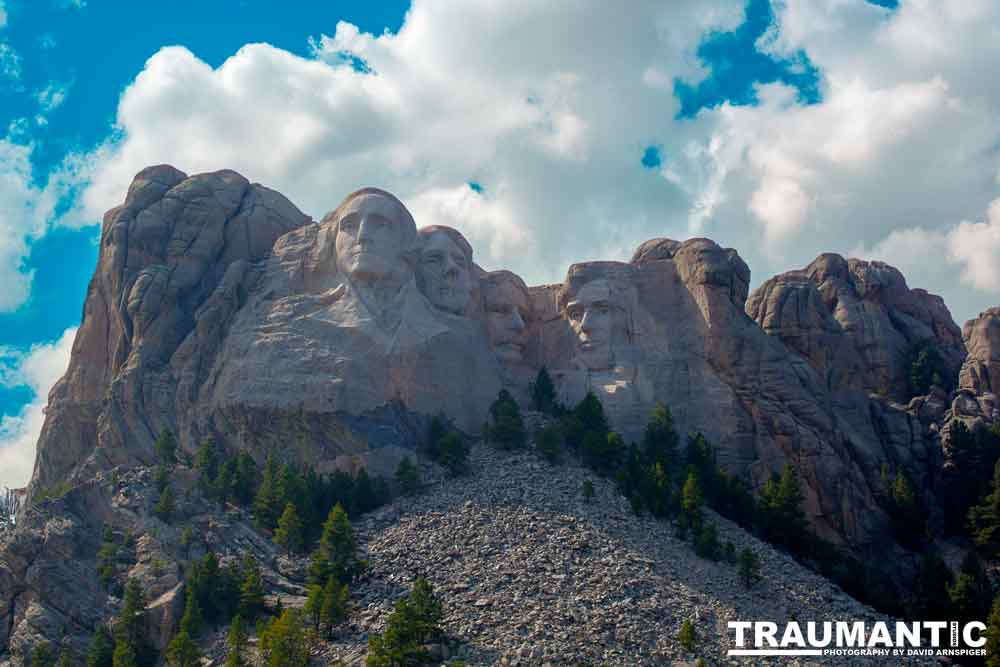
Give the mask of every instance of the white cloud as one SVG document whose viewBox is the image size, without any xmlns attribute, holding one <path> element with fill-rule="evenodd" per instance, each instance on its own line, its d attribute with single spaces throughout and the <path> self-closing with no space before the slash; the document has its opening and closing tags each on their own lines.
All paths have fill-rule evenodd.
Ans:
<svg viewBox="0 0 1000 667">
<path fill-rule="evenodd" d="M 948 236 L 948 257 L 950 261 L 962 264 L 961 282 L 989 294 L 1000 294 L 1000 199 L 995 199 L 988 209 L 986 221 L 976 223 L 964 221 L 951 230 Z"/>
<path fill-rule="evenodd" d="M 0 40 L 0 80 L 5 79 L 16 83 L 21 78 L 21 56 L 6 42 Z"/>
<path fill-rule="evenodd" d="M 169 162 L 190 173 L 228 167 L 282 191 L 307 212 L 318 218 L 354 188 L 371 183 L 390 188 L 413 206 L 446 218 L 458 209 L 472 219 L 451 218 L 456 226 L 488 244 L 478 252 L 488 268 L 510 267 L 535 281 L 559 279 L 569 261 L 590 258 L 600 245 L 634 245 L 649 235 L 686 233 L 681 191 L 641 169 L 643 149 L 669 135 L 677 104 L 669 89 L 644 84 L 641 72 L 656 69 L 652 82 L 698 74 L 687 58 L 709 26 L 731 27 L 741 18 L 742 0 L 721 1 L 711 8 L 693 0 L 673 3 L 638 2 L 632 11 L 567 12 L 547 2 L 527 2 L 500 10 L 491 2 L 415 2 L 400 33 L 372 36 L 345 22 L 315 42 L 317 59 L 307 60 L 263 44 L 248 45 L 215 70 L 183 48 L 165 48 L 152 57 L 121 99 L 116 119 L 123 138 L 107 145 L 83 199 L 83 217 L 93 220 L 120 201 L 134 173 L 148 164 Z M 474 198 L 464 185 L 471 179 L 483 183 L 487 196 Z M 629 197 L 621 196 L 623 179 L 644 184 Z M 353 69 L 351 61 L 367 63 L 372 75 Z M 588 230 L 599 230 L 601 243 L 596 245 Z M 582 232 L 566 235 L 566 225 Z"/>
<path fill-rule="evenodd" d="M 74 327 L 66 330 L 57 341 L 33 345 L 28 352 L 21 354 L 0 348 L 0 384 L 7 386 L 27 386 L 34 394 L 33 400 L 22 408 L 16 416 L 5 415 L 0 418 L 0 487 L 17 488 L 25 485 L 29 481 L 34 465 L 36 443 L 44 421 L 44 411 L 50 390 L 66 371 L 73 342 L 77 329 Z"/>
<path fill-rule="evenodd" d="M 635 2 L 627 13 L 612 5 L 581 12 L 539 0 L 498 6 L 490 1 L 415 1 L 398 34 L 370 35 L 345 22 L 313 42 L 315 59 L 304 59 L 264 44 L 248 44 L 215 70 L 182 47 L 163 48 L 153 56 L 119 100 L 116 136 L 91 156 L 76 156 L 49 193 L 52 198 L 79 182 L 87 185 L 71 224 L 95 223 L 106 209 L 119 204 L 135 171 L 165 161 L 189 172 L 233 168 L 288 195 L 302 209 L 318 218 L 355 187 L 375 184 L 393 190 L 412 206 L 421 224 L 444 221 L 468 233 L 485 268 L 511 267 L 532 283 L 560 279 L 568 263 L 630 248 L 652 236 L 705 235 L 737 248 L 753 269 L 755 281 L 806 263 L 822 251 L 876 250 L 901 267 L 916 264 L 909 283 L 942 293 L 961 320 L 997 298 L 988 288 L 990 223 L 972 223 L 1000 193 L 1000 79 L 989 75 L 1000 60 L 1000 43 L 991 32 L 1000 21 L 1000 4 L 981 0 L 966 3 L 907 1 L 893 13 L 868 3 L 839 0 L 786 0 L 778 5 L 778 23 L 759 45 L 784 56 L 805 49 L 823 74 L 822 103 L 801 107 L 794 91 L 778 83 L 759 87 L 759 107 L 722 106 L 678 122 L 671 83 L 678 77 L 694 82 L 707 73 L 693 55 L 706 30 L 732 27 L 742 19 L 743 0 Z M 917 242 L 914 229 L 945 242 L 959 271 L 932 272 L 903 254 Z M 658 172 L 641 168 L 640 158 L 649 145 L 660 146 L 663 162 Z M 464 186 L 471 179 L 485 186 L 482 197 Z"/>
</svg>

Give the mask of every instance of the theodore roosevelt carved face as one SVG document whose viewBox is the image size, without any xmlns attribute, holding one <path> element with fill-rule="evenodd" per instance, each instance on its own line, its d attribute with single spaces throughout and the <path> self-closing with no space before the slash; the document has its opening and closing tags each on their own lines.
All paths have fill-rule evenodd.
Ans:
<svg viewBox="0 0 1000 667">
<path fill-rule="evenodd" d="M 491 344 L 498 359 L 503 363 L 514 364 L 522 362 L 525 348 L 525 328 L 530 306 L 529 296 L 525 285 L 521 279 L 509 271 L 496 271 L 486 275 L 482 283 L 483 300 Z"/>
</svg>

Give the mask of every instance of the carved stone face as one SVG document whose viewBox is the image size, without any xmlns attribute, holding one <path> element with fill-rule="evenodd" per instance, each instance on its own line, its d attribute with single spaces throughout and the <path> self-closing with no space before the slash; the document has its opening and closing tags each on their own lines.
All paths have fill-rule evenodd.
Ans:
<svg viewBox="0 0 1000 667">
<path fill-rule="evenodd" d="M 525 344 L 525 319 L 529 310 L 528 295 L 512 280 L 502 280 L 496 283 L 486 282 L 483 288 L 483 297 L 487 318 L 488 329 L 491 343 L 497 357 L 501 362 L 512 364 L 520 363 L 523 359 Z"/>
<path fill-rule="evenodd" d="M 466 313 L 472 294 L 472 279 L 470 259 L 448 233 L 438 229 L 423 238 L 419 265 L 417 269 L 417 279 L 421 289 L 430 302 L 439 309 L 456 314 Z"/>
<path fill-rule="evenodd" d="M 339 269 L 354 281 L 364 283 L 376 283 L 380 281 L 400 280 L 407 270 L 403 256 L 411 239 L 404 231 L 405 214 L 395 202 L 377 194 L 363 194 L 350 201 L 341 213 L 335 243 L 337 261 Z"/>
<path fill-rule="evenodd" d="M 565 315 L 577 338 L 576 361 L 591 370 L 604 370 L 612 367 L 614 363 L 612 345 L 615 327 L 615 313 L 622 307 L 614 302 L 610 287 L 606 280 L 595 280 L 585 284 L 565 306 Z"/>
</svg>

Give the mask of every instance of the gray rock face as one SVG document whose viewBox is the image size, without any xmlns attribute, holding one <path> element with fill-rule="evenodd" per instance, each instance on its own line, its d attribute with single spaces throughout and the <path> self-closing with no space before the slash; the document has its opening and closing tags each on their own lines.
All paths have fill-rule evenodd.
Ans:
<svg viewBox="0 0 1000 667">
<path fill-rule="evenodd" d="M 162 427 L 175 431 L 182 449 L 192 453 L 203 438 L 214 438 L 231 450 L 246 448 L 260 461 L 269 453 L 325 469 L 363 465 L 385 474 L 425 435 L 428 418 L 441 412 L 474 437 L 501 387 L 526 402 L 530 383 L 542 365 L 549 369 L 563 400 L 573 403 L 592 390 L 602 401 L 614 427 L 630 439 L 638 438 L 656 402 L 668 404 L 682 433 L 700 431 L 716 444 L 719 463 L 757 488 L 789 462 L 805 482 L 807 512 L 817 531 L 865 556 L 893 548 L 887 515 L 879 503 L 882 467 L 905 472 L 930 498 L 941 457 L 937 423 L 947 418 L 949 396 L 932 394 L 906 406 L 888 401 L 905 393 L 904 353 L 915 341 L 932 340 L 956 373 L 966 355 L 962 338 L 940 298 L 908 288 L 899 272 L 884 264 L 823 255 L 804 269 L 771 278 L 748 298 L 749 269 L 736 252 L 706 239 L 654 239 L 641 245 L 630 262 L 575 263 L 561 284 L 529 287 L 510 271 L 483 272 L 474 262 L 473 249 L 458 231 L 443 226 L 419 229 L 403 203 L 387 192 L 368 187 L 352 194 L 317 224 L 280 195 L 228 171 L 191 176 L 161 165 L 139 173 L 123 205 L 105 215 L 100 255 L 67 374 L 52 390 L 31 492 L 68 480 L 85 483 L 115 465 L 154 462 L 153 441 Z M 992 345 L 993 312 L 965 332 L 971 356 L 962 381 L 973 398 L 995 383 L 1000 347 Z M 28 585 L 14 546 L 0 552 L 0 581 L 8 590 L 33 591 L 13 606 L 21 617 L 38 589 Z M 161 608 L 170 608 L 175 579 L 160 581 Z"/>
<path fill-rule="evenodd" d="M 778 275 L 762 284 L 749 298 L 746 311 L 766 332 L 777 337 L 807 360 L 824 377 L 831 388 L 850 387 L 881 394 L 899 400 L 904 399 L 907 385 L 907 353 L 911 346 L 922 341 L 933 342 L 943 357 L 950 374 L 956 374 L 966 354 L 961 333 L 941 299 L 920 289 L 909 289 L 898 270 L 882 262 L 847 259 L 835 254 L 823 254 L 803 269 Z"/>
<path fill-rule="evenodd" d="M 227 324 L 226 308 L 235 309 L 249 265 L 268 255 L 278 237 L 310 221 L 280 194 L 250 182 L 232 171 L 188 177 L 170 166 L 143 169 L 132 183 L 124 204 L 106 213 L 102 227 L 100 259 L 88 290 L 83 319 L 74 344 L 69 370 L 51 391 L 47 416 L 39 442 L 33 485 L 35 489 L 63 480 L 86 467 L 99 468 L 117 462 L 150 459 L 153 438 L 162 426 L 173 426 L 192 398 L 191 385 L 200 383 Z"/>
<path fill-rule="evenodd" d="M 1000 306 L 986 310 L 976 318 L 966 322 L 963 328 L 963 336 L 968 354 L 959 376 L 959 387 L 970 390 L 976 394 L 996 394 L 1000 386 Z"/>
<path fill-rule="evenodd" d="M 884 540 L 886 518 L 871 493 L 881 465 L 909 467 L 912 479 L 927 480 L 936 442 L 916 414 L 872 400 L 859 390 L 892 392 L 903 371 L 895 359 L 908 343 L 932 336 L 956 367 L 965 350 L 941 300 L 908 287 L 900 274 L 889 266 L 824 255 L 804 270 L 770 279 L 747 300 L 750 270 L 735 252 L 706 239 L 647 241 L 628 262 L 591 262 L 570 266 L 564 284 L 530 287 L 509 271 L 485 274 L 475 265 L 471 246 L 454 228 L 418 228 L 402 201 L 374 187 L 354 192 L 317 225 L 279 195 L 227 171 L 188 177 L 169 167 L 153 167 L 137 175 L 124 205 L 107 213 L 101 253 L 69 371 L 56 388 L 40 443 L 34 488 L 115 463 L 152 460 L 151 444 L 161 427 L 171 428 L 189 453 L 207 436 L 261 458 L 272 450 L 326 469 L 352 461 L 384 468 L 421 437 L 428 416 L 443 413 L 469 434 L 476 434 L 501 386 L 523 400 L 538 368 L 548 366 L 565 401 L 573 403 L 592 390 L 601 398 L 614 426 L 629 439 L 638 438 L 656 401 L 669 405 L 682 431 L 701 431 L 718 445 L 720 463 L 758 487 L 787 462 L 797 465 L 807 485 L 807 510 L 821 533 L 862 549 Z"/>
</svg>

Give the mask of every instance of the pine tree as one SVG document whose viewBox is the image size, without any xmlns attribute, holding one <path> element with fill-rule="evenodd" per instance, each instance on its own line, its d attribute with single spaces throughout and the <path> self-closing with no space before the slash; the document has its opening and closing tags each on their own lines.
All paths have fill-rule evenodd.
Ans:
<svg viewBox="0 0 1000 667">
<path fill-rule="evenodd" d="M 583 497 L 585 501 L 589 503 L 595 495 L 595 491 L 594 486 L 592 481 L 588 479 L 583 481 L 581 487 L 581 492 Z"/>
<path fill-rule="evenodd" d="M 439 625 L 443 615 L 441 603 L 434 593 L 430 584 L 424 577 L 418 577 L 415 581 L 410 597 L 410 601 L 416 617 L 413 630 L 418 642 L 425 643 L 437 638 L 441 631 Z"/>
<path fill-rule="evenodd" d="M 264 611 L 264 592 L 263 583 L 259 567 L 253 557 L 247 556 L 244 561 L 243 568 L 244 577 L 240 588 L 238 614 L 249 621 L 257 618 Z"/>
<path fill-rule="evenodd" d="M 210 492 L 218 475 L 219 457 L 214 440 L 209 438 L 202 441 L 197 451 L 195 461 L 195 468 L 199 475 L 199 486 L 206 492 Z"/>
<path fill-rule="evenodd" d="M 141 665 L 148 665 L 152 660 L 153 651 L 148 640 L 145 619 L 145 597 L 137 579 L 130 579 L 125 588 L 123 604 L 116 630 L 116 646 L 113 661 L 115 667 L 121 667 L 132 664 Z M 125 661 L 121 665 L 119 661 Z"/>
<path fill-rule="evenodd" d="M 327 636 L 331 635 L 334 627 L 344 621 L 347 616 L 349 596 L 348 585 L 339 583 L 334 577 L 329 577 L 323 591 L 320 615 L 320 623 L 326 628 Z"/>
<path fill-rule="evenodd" d="M 177 444 L 173 434 L 169 429 L 163 427 L 158 436 L 154 446 L 158 457 L 161 462 L 168 465 L 172 464 L 176 462 L 176 454 Z"/>
<path fill-rule="evenodd" d="M 54 663 L 52 655 L 47 645 L 45 644 L 37 644 L 34 648 L 31 654 L 30 665 L 32 667 L 54 667 Z"/>
<path fill-rule="evenodd" d="M 130 643 L 119 639 L 116 643 L 113 658 L 113 667 L 138 667 L 139 664 L 137 658 L 136 651 Z"/>
<path fill-rule="evenodd" d="M 160 463 L 157 467 L 154 473 L 154 485 L 158 492 L 161 493 L 167 488 L 170 478 L 170 470 L 167 465 Z"/>
<path fill-rule="evenodd" d="M 186 600 L 185 609 L 180 624 L 180 631 L 186 634 L 189 638 L 198 636 L 202 627 L 203 621 L 202 612 L 195 591 L 192 587 L 188 587 L 186 594 Z"/>
<path fill-rule="evenodd" d="M 265 465 L 262 479 L 258 488 L 254 502 L 254 515 L 259 527 L 266 530 L 270 530 L 274 528 L 280 516 L 281 508 L 280 470 L 276 460 L 273 455 L 269 455 Z"/>
<path fill-rule="evenodd" d="M 260 638 L 260 644 L 266 667 L 305 667 L 309 661 L 309 646 L 300 611 L 293 609 L 282 610 L 280 616 L 270 622 Z"/>
<path fill-rule="evenodd" d="M 678 634 L 678 641 L 686 651 L 690 652 L 694 650 L 697 640 L 697 638 L 693 624 L 689 619 L 685 619 Z"/>
<path fill-rule="evenodd" d="M 987 627 L 984 634 L 987 638 L 986 648 L 986 667 L 1000 667 L 1000 594 L 994 600 L 992 604 L 990 613 L 987 620 Z"/>
<path fill-rule="evenodd" d="M 561 457 L 562 451 L 562 437 L 559 428 L 553 425 L 549 425 L 541 429 L 537 434 L 535 438 L 536 448 L 541 455 L 551 463 L 557 463 Z"/>
<path fill-rule="evenodd" d="M 964 556 L 959 573 L 953 585 L 948 588 L 948 595 L 951 602 L 952 612 L 951 617 L 966 623 L 986 618 L 989 613 L 992 600 L 992 587 L 984 569 L 974 551 L 970 551 Z"/>
<path fill-rule="evenodd" d="M 334 576 L 338 581 L 346 582 L 356 568 L 357 540 L 347 515 L 342 506 L 338 503 L 331 511 L 324 525 L 319 543 L 313 554 L 309 570 L 309 581 L 318 584 L 325 583 L 329 577 Z"/>
<path fill-rule="evenodd" d="M 162 491 L 158 500 L 153 509 L 153 514 L 158 518 L 166 523 L 170 523 L 175 509 L 175 502 L 172 488 L 168 485 Z"/>
<path fill-rule="evenodd" d="M 243 620 L 238 613 L 233 619 L 227 637 L 228 651 L 225 663 L 225 667 L 246 667 L 245 654 L 248 636 L 243 626 Z"/>
<path fill-rule="evenodd" d="M 200 663 L 201 653 L 197 645 L 192 639 L 188 632 L 183 627 L 167 647 L 167 664 L 171 667 L 197 667 Z"/>
<path fill-rule="evenodd" d="M 699 482 L 696 473 L 691 469 L 682 488 L 681 497 L 681 508 L 684 521 L 685 527 L 696 528 L 701 525 L 703 499 Z"/>
<path fill-rule="evenodd" d="M 450 475 L 455 476 L 461 475 L 468 471 L 468 449 L 457 432 L 451 431 L 441 438 L 439 442 L 437 459 L 440 464 L 446 468 Z"/>
<path fill-rule="evenodd" d="M 434 416 L 429 425 L 427 439 L 425 445 L 428 455 L 435 460 L 439 459 L 441 442 L 448 432 L 444 418 L 440 416 Z"/>
<path fill-rule="evenodd" d="M 310 584 L 308 588 L 307 599 L 303 609 L 306 618 L 312 625 L 315 631 L 319 631 L 321 619 L 321 612 L 323 600 L 323 587 L 318 584 Z"/>
<path fill-rule="evenodd" d="M 492 423 L 488 424 L 485 436 L 486 441 L 502 449 L 515 449 L 523 447 L 526 442 L 527 436 L 519 406 L 507 390 L 501 390 L 496 401 L 492 404 L 490 410 Z"/>
<path fill-rule="evenodd" d="M 114 641 L 110 633 L 106 627 L 102 625 L 95 630 L 88 648 L 86 663 L 86 667 L 113 667 Z"/>
<path fill-rule="evenodd" d="M 739 554 L 738 563 L 738 575 L 741 582 L 746 588 L 750 588 L 761 579 L 760 570 L 760 562 L 758 557 L 749 547 L 745 547 Z"/>
<path fill-rule="evenodd" d="M 695 536 L 695 540 L 694 545 L 696 554 L 700 557 L 712 560 L 717 560 L 720 552 L 720 544 L 718 540 L 718 534 L 715 524 L 711 522 L 705 522 L 698 531 Z"/>
<path fill-rule="evenodd" d="M 785 464 L 780 478 L 772 477 L 762 488 L 760 507 L 762 518 L 762 527 L 766 538 L 795 552 L 801 551 L 805 545 L 807 532 L 807 524 L 802 506 L 804 497 L 797 475 L 791 464 Z"/>
<path fill-rule="evenodd" d="M 548 415 L 555 415 L 557 411 L 556 393 L 552 379 L 545 366 L 543 365 L 537 374 L 535 379 L 530 386 L 530 394 L 533 409 Z"/>
<path fill-rule="evenodd" d="M 668 408 L 663 403 L 656 403 L 643 435 L 642 444 L 642 453 L 645 464 L 650 465 L 661 464 L 665 471 L 669 472 L 675 467 L 677 460 L 677 450 L 679 438 L 675 430 L 673 418 Z"/>
<path fill-rule="evenodd" d="M 299 517 L 295 506 L 292 502 L 288 502 L 278 522 L 278 526 L 274 536 L 274 542 L 284 547 L 289 555 L 301 551 L 303 546 L 302 523 Z"/>
<path fill-rule="evenodd" d="M 369 638 L 369 652 L 366 662 L 366 667 L 396 667 L 400 665 L 414 665 L 425 664 L 429 659 L 429 652 L 423 647 L 427 642 L 440 636 L 441 630 L 438 624 L 441 617 L 440 603 L 434 595 L 430 585 L 422 578 L 418 578 L 410 596 L 397 601 L 394 610 L 388 619 L 385 633 L 373 635 Z"/>
<path fill-rule="evenodd" d="M 258 473 L 257 464 L 246 450 L 241 450 L 236 459 L 236 471 L 233 486 L 233 493 L 235 501 L 241 506 L 248 506 L 254 499 L 258 483 Z"/>
<path fill-rule="evenodd" d="M 969 511 L 969 524 L 973 538 L 977 545 L 995 548 L 1000 544 L 1000 459 L 995 466 L 991 491 L 980 504 L 973 506 Z"/>
<path fill-rule="evenodd" d="M 412 496 L 419 492 L 421 485 L 420 472 L 409 457 L 404 457 L 398 466 L 395 472 L 395 477 L 396 481 L 399 486 L 401 494 L 405 496 Z"/>
<path fill-rule="evenodd" d="M 60 653 L 60 658 L 58 663 L 58 667 L 72 667 L 73 661 L 70 653 L 66 648 Z"/>
<path fill-rule="evenodd" d="M 234 496 L 237 473 L 237 459 L 228 459 L 221 464 L 218 475 L 213 485 L 213 491 L 219 501 L 224 503 Z"/>
</svg>

